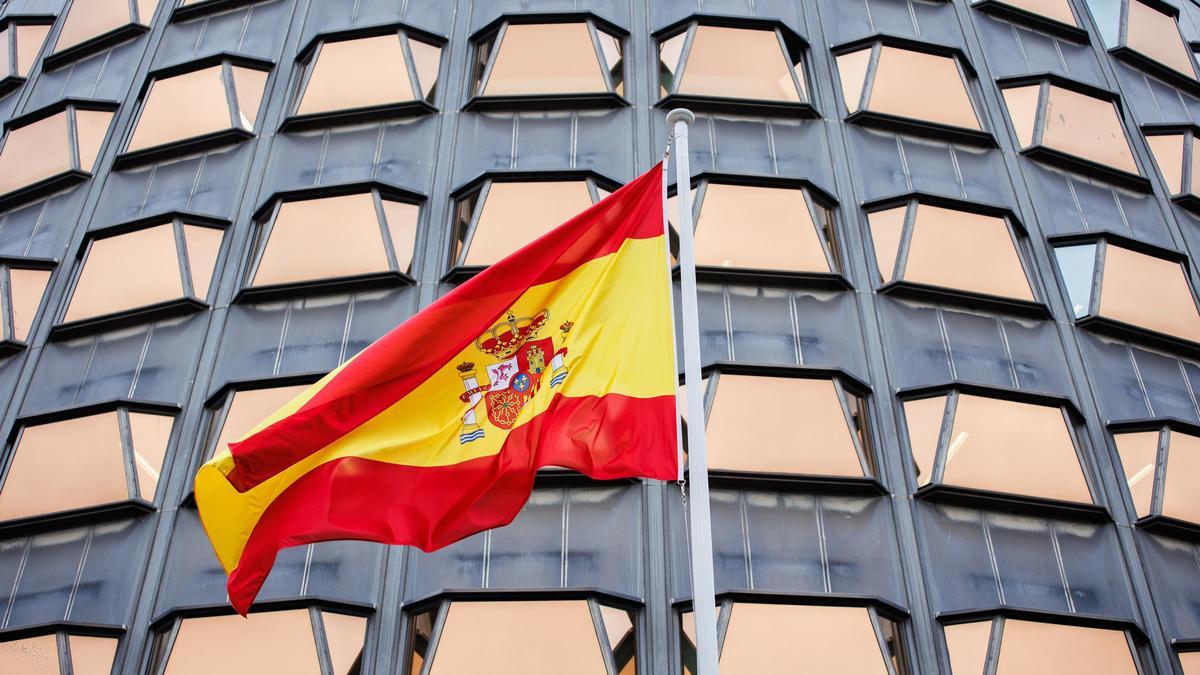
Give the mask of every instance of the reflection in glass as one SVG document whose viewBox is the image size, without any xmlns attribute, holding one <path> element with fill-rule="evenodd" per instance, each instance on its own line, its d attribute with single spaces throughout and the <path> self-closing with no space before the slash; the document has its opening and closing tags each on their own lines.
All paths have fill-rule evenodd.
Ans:
<svg viewBox="0 0 1200 675">
<path fill-rule="evenodd" d="M 1139 675 L 1135 656 L 1126 633 L 1121 630 L 1076 626 L 1010 618 L 998 618 L 993 620 L 950 625 L 945 627 L 953 675 L 976 675 L 984 672 L 985 657 L 996 632 L 993 628 L 995 622 L 1001 622 L 996 670 L 997 675 L 1014 675 L 1030 673 L 1052 673 L 1064 675 Z"/>
<path fill-rule="evenodd" d="M 1113 434 L 1125 479 L 1139 519 L 1156 514 L 1200 525 L 1200 491 L 1196 487 L 1200 471 L 1200 437 L 1175 429 L 1127 432 Z M 1154 501 L 1155 484 L 1162 482 L 1161 504 Z M 1161 456 L 1160 446 L 1165 446 L 1165 456 Z"/>
<path fill-rule="evenodd" d="M 0 297 L 0 302 L 11 316 L 13 331 L 8 339 L 23 342 L 27 340 L 35 316 L 39 308 L 51 274 L 50 270 L 12 268 L 7 268 L 9 287 L 9 297 Z"/>
<path fill-rule="evenodd" d="M 865 95 L 867 111 L 975 130 L 982 129 L 972 104 L 963 73 L 955 57 L 915 51 L 888 45 L 877 45 L 837 56 L 845 104 L 850 113 L 861 111 Z M 878 49 L 877 61 L 871 66 L 870 57 L 873 49 Z M 921 95 L 913 95 L 918 88 Z"/>
<path fill-rule="evenodd" d="M 808 192 L 802 189 L 739 185 L 708 182 L 704 187 L 695 226 L 695 253 L 697 266 L 825 273 L 832 271 L 826 242 L 832 239 L 830 215 L 827 209 L 812 202 Z M 813 213 L 819 214 L 815 223 Z"/>
<path fill-rule="evenodd" d="M 50 24 L 38 23 L 11 23 L 0 31 L 0 80 L 9 77 L 27 77 L 51 28 Z"/>
<path fill-rule="evenodd" d="M 1045 82 L 1039 85 L 1025 86 L 1004 90 L 1005 103 L 1011 120 L 1024 149 L 1042 147 L 1129 174 L 1140 175 L 1115 104 L 1110 101 Z M 1039 130 L 1040 121 L 1040 138 L 1035 138 L 1034 133 Z"/>
<path fill-rule="evenodd" d="M 492 180 L 482 190 L 460 199 L 457 209 L 457 234 L 454 253 L 455 264 L 470 266 L 489 265 L 512 253 L 591 206 L 593 202 L 587 180 L 558 181 L 502 182 Z M 538 204 L 537 210 L 531 210 L 528 204 Z"/>
<path fill-rule="evenodd" d="M 267 72 L 244 67 L 218 64 L 206 68 L 155 80 L 150 86 L 127 149 L 131 152 L 155 148 L 186 140 L 210 136 L 233 129 L 253 131 L 267 76 Z M 236 109 L 230 107 L 236 100 Z"/>
<path fill-rule="evenodd" d="M 25 638 L 0 642 L 0 672 L 24 675 L 58 675 L 62 672 L 72 672 L 78 675 L 108 675 L 112 668 L 118 640 L 114 638 L 71 635 L 60 633 Z M 63 660 L 60 645 L 68 647 L 69 658 Z"/>
<path fill-rule="evenodd" d="M 660 66 L 673 94 L 692 95 L 798 103 L 808 101 L 802 63 L 790 55 L 781 34 L 775 30 L 702 25 L 692 27 L 692 42 L 687 54 L 679 58 L 684 42 L 679 40 L 684 34 L 664 40 L 660 45 Z M 737 59 L 729 58 L 736 53 Z"/>
<path fill-rule="evenodd" d="M 8 131 L 0 148 L 0 195 L 13 192 L 74 171 L 90 173 L 112 117 L 112 112 L 83 110 L 70 106 L 65 110 Z M 79 159 L 73 159 L 73 150 Z"/>
<path fill-rule="evenodd" d="M 1180 263 L 1148 255 L 1109 243 L 1105 247 L 1098 311 L 1099 315 L 1168 335 L 1200 343 L 1200 316 L 1185 271 Z"/>
<path fill-rule="evenodd" d="M 300 115 L 316 114 L 349 109 L 369 108 L 403 103 L 428 98 L 436 81 L 441 48 L 396 33 L 384 35 L 322 43 L 308 68 L 309 76 L 296 111 Z M 403 41 L 410 45 L 419 86 L 411 82 Z M 375 64 L 370 68 L 362 68 L 363 63 Z"/>
<path fill-rule="evenodd" d="M 623 72 L 619 39 L 603 31 L 595 30 L 588 21 L 546 24 L 508 23 L 500 31 L 498 45 L 493 37 L 477 46 L 479 62 L 476 68 L 475 89 L 477 96 L 505 96 L 599 93 L 615 91 L 617 86 L 623 87 L 623 76 L 608 78 L 605 73 Z"/>
<path fill-rule="evenodd" d="M 148 27 L 159 0 L 138 0 L 134 3 L 124 0 L 91 0 L 87 2 L 73 2 L 68 10 L 54 49 L 55 54 L 78 46 L 130 25 Z"/>
</svg>

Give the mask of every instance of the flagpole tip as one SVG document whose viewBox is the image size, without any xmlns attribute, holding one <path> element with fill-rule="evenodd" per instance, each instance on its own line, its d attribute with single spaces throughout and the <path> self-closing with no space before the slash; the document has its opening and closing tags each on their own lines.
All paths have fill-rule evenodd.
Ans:
<svg viewBox="0 0 1200 675">
<path fill-rule="evenodd" d="M 666 120 L 669 126 L 673 126 L 678 122 L 682 122 L 686 125 L 690 126 L 695 120 L 695 115 L 689 110 L 685 108 L 677 108 L 670 111 L 667 115 Z"/>
</svg>

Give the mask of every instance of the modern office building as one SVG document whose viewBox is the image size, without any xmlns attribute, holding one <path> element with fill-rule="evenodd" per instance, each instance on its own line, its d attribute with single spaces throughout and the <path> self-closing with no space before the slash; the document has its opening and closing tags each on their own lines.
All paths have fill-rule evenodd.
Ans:
<svg viewBox="0 0 1200 675">
<path fill-rule="evenodd" d="M 515 523 L 434 553 L 358 542 L 330 542 L 285 550 L 247 621 L 228 609 L 222 572 L 198 521 L 190 486 L 196 468 L 218 447 L 445 291 L 656 164 L 666 145 L 665 111 L 683 105 L 698 113 L 691 137 L 721 660 L 725 674 L 1200 674 L 1200 73 L 1200 4 L 1177 0 L 0 0 L 0 580 L 0 671 L 7 673 L 316 673 L 673 675 L 693 671 L 687 522 L 678 485 L 648 481 L 597 482 L 549 470 Z"/>
</svg>

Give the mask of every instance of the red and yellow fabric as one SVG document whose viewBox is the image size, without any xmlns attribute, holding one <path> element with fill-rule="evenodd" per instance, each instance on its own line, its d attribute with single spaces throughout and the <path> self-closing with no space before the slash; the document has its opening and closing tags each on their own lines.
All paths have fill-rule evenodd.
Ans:
<svg viewBox="0 0 1200 675">
<path fill-rule="evenodd" d="M 598 479 L 639 477 L 673 480 L 677 473 L 673 349 L 669 280 L 662 217 L 661 172 L 658 166 L 604 200 L 458 287 L 339 367 L 201 467 L 194 491 L 204 527 L 227 574 L 230 602 L 243 615 L 257 595 L 281 548 L 332 539 L 356 539 L 437 549 L 480 531 L 509 523 L 528 499 L 538 467 L 568 467 Z"/>
</svg>

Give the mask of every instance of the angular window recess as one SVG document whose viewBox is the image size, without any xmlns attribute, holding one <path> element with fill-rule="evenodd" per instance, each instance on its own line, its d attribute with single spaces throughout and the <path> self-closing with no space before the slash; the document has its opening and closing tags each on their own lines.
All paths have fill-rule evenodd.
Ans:
<svg viewBox="0 0 1200 675">
<path fill-rule="evenodd" d="M 440 63 L 441 47 L 398 28 L 393 28 L 386 33 L 355 37 L 347 39 L 319 38 L 305 51 L 299 91 L 292 115 L 285 124 L 285 130 L 323 124 L 358 121 L 434 111 L 432 104 Z M 361 67 L 365 63 L 375 64 L 370 68 Z"/>
<path fill-rule="evenodd" d="M 210 419 L 203 461 L 207 461 L 220 449 L 226 448 L 229 443 L 239 440 L 260 426 L 261 422 L 308 389 L 310 384 L 297 384 L 253 389 L 232 389 L 221 401 L 220 407 L 213 411 Z"/>
<path fill-rule="evenodd" d="M 762 273 L 837 275 L 841 274 L 841 256 L 835 230 L 831 198 L 810 185 L 777 185 L 767 182 L 760 184 L 725 182 L 718 176 L 699 176 L 693 188 L 696 265 L 707 273 L 737 276 Z M 668 199 L 670 219 L 677 220 L 678 200 L 674 195 Z"/>
<path fill-rule="evenodd" d="M 1032 158 L 1092 174 L 1142 190 L 1148 189 L 1148 182 L 1142 176 L 1133 155 L 1118 108 L 1110 94 L 1054 77 L 1048 77 L 1039 81 L 1023 80 L 1000 81 L 1000 85 L 1010 120 L 1016 133 L 1021 151 Z"/>
<path fill-rule="evenodd" d="M 26 344 L 34 320 L 41 305 L 54 264 L 51 260 L 29 260 L 0 258 L 0 319 L 3 323 L 0 341 L 0 352 L 21 348 Z"/>
<path fill-rule="evenodd" d="M 68 9 L 52 52 L 46 59 L 46 68 L 56 68 L 68 62 L 96 52 L 146 32 L 160 0 L 73 0 Z"/>
<path fill-rule="evenodd" d="M 9 521 L 83 510 L 111 509 L 132 501 L 146 506 L 153 503 L 174 419 L 173 413 L 143 411 L 140 407 L 117 406 L 113 409 L 55 421 L 23 424 L 13 446 L 13 458 L 0 488 L 0 520 Z"/>
<path fill-rule="evenodd" d="M 10 15 L 0 20 L 0 98 L 18 86 L 27 78 L 40 52 L 53 23 L 55 17 L 35 15 L 28 16 Z"/>
<path fill-rule="evenodd" d="M 881 615 L 875 607 L 789 604 L 726 600 L 718 604 L 718 626 L 727 626 L 719 638 L 719 661 L 722 672 L 733 675 L 798 673 L 809 672 L 830 675 L 907 675 L 911 672 L 903 628 L 898 621 Z M 680 637 L 683 666 L 682 675 L 697 675 L 694 621 L 692 612 L 681 613 Z"/>
<path fill-rule="evenodd" d="M 411 274 L 420 208 L 417 204 L 398 199 L 414 199 L 385 189 L 364 187 L 357 193 L 294 199 L 289 195 L 279 199 L 262 219 L 245 285 L 246 289 L 323 288 L 387 278 L 404 279 Z"/>
<path fill-rule="evenodd" d="M 190 70 L 152 76 L 144 94 L 142 107 L 123 155 L 119 159 L 120 164 L 126 165 L 134 161 L 183 154 L 221 145 L 235 143 L 252 137 L 256 128 L 256 121 L 271 66 L 267 63 L 238 58 L 226 57 L 215 62 L 208 60 L 186 65 Z"/>
<path fill-rule="evenodd" d="M 1173 83 L 1200 93 L 1200 82 L 1197 77 L 1196 66 L 1192 52 L 1180 31 L 1177 21 L 1179 9 L 1162 0 L 1085 0 L 1100 31 L 1105 46 L 1113 55 L 1123 59 L 1138 67 Z"/>
<path fill-rule="evenodd" d="M 1113 434 L 1125 480 L 1139 520 L 1139 524 L 1149 525 L 1166 524 L 1200 535 L 1200 433 L 1200 429 L 1180 423 L 1172 422 L 1155 427 L 1139 425 L 1142 429 L 1114 430 Z"/>
<path fill-rule="evenodd" d="M 903 204 L 869 211 L 867 216 L 880 282 L 887 286 L 912 286 L 914 290 L 930 287 L 1026 303 L 1037 302 L 1021 258 L 1019 240 L 1010 217 L 1002 214 L 966 211 L 969 205 L 921 203 L 918 198 Z"/>
<path fill-rule="evenodd" d="M 1058 675 L 1139 675 L 1137 648 L 1130 633 L 1125 630 L 1071 625 L 1005 617 L 1001 616 L 987 620 L 947 624 L 944 628 L 953 675 L 973 675 L 985 673 L 984 663 L 998 661 L 996 675 L 1017 675 L 1023 673 L 1054 673 Z"/>
<path fill-rule="evenodd" d="M 1200 342 L 1200 316 L 1184 267 L 1177 255 L 1165 250 L 1154 250 L 1132 241 L 1119 243 L 1113 235 L 1083 241 L 1070 240 L 1054 242 L 1055 258 L 1077 322 L 1100 329 L 1118 330 L 1149 342 L 1170 344 L 1177 347 Z"/>
<path fill-rule="evenodd" d="M 752 474 L 794 474 L 842 479 L 872 479 L 876 471 L 865 397 L 846 388 L 841 379 L 818 379 L 733 372 L 711 372 L 706 379 L 707 420 L 705 426 L 709 452 L 709 465 L 714 472 Z M 798 424 L 805 429 L 804 433 L 795 433 Z"/>
<path fill-rule="evenodd" d="M 442 600 L 430 608 L 414 614 L 410 620 L 408 673 L 421 673 L 425 667 L 431 675 L 455 675 L 459 673 L 488 673 L 492 675 L 557 675 L 561 673 L 584 675 L 632 675 L 637 672 L 635 610 L 603 604 L 593 598 L 546 600 Z M 528 636 L 538 636 L 532 643 Z"/>
<path fill-rule="evenodd" d="M 904 132 L 961 140 L 991 143 L 991 137 L 981 125 L 972 100 L 968 83 L 974 74 L 964 57 L 956 50 L 891 38 L 872 38 L 835 49 L 843 99 L 849 114 L 848 121 L 859 121 Z"/>
<path fill-rule="evenodd" d="M 361 670 L 367 618 L 315 607 L 296 609 L 252 612 L 245 618 L 234 615 L 179 617 L 156 637 L 151 672 L 173 675 L 202 675 L 219 672 L 228 675 L 256 675 L 267 672 L 306 675 L 357 673 Z"/>
<path fill-rule="evenodd" d="M 741 27 L 691 22 L 686 27 L 666 29 L 659 37 L 659 81 L 663 107 L 685 104 L 704 110 L 770 111 L 776 114 L 790 114 L 798 116 L 815 116 L 806 80 L 803 53 L 807 46 L 802 38 L 783 26 L 771 23 L 754 23 Z"/>
<path fill-rule="evenodd" d="M 978 0 L 971 5 L 981 11 L 990 13 L 1004 19 L 1019 23 L 1079 42 L 1088 42 L 1087 33 L 1081 28 L 1077 18 L 1071 8 L 1069 0 Z"/>
<path fill-rule="evenodd" d="M 10 121 L 5 124 L 6 132 L 0 142 L 0 203 L 7 205 L 63 189 L 90 177 L 110 125 L 115 107 L 91 102 L 68 100 L 50 107 Z"/>
<path fill-rule="evenodd" d="M 450 264 L 455 267 L 480 268 L 496 262 L 536 239 L 594 204 L 606 195 L 598 180 L 593 177 L 555 180 L 552 174 L 541 180 L 509 180 L 502 176 L 486 177 L 478 187 L 470 187 L 457 198 L 455 210 L 455 236 Z M 530 210 L 529 204 L 538 204 L 536 209 Z"/>
<path fill-rule="evenodd" d="M 971 393 L 952 388 L 939 394 L 903 400 L 903 406 L 918 487 L 925 492 L 951 492 L 955 489 L 1002 495 L 1015 495 L 1067 503 L 1092 506 L 1093 502 L 1067 404 L 1048 401 L 1034 403 L 993 397 L 987 392 Z"/>
<path fill-rule="evenodd" d="M 582 105 L 623 105 L 624 85 L 624 30 L 592 17 L 550 23 L 515 22 L 507 18 L 479 32 L 474 39 L 475 46 L 470 108 L 510 106 L 519 101 L 537 102 L 540 107 L 553 103 L 578 107 Z"/>
<path fill-rule="evenodd" d="M 1173 201 L 1193 210 L 1200 210 L 1200 151 L 1197 147 L 1197 137 L 1200 128 L 1192 125 L 1155 125 L 1143 127 L 1143 131 L 1159 172 L 1167 186 Z"/>
<path fill-rule="evenodd" d="M 57 675 L 61 672 L 74 672 L 82 675 L 108 673 L 112 671 L 119 638 L 115 636 L 99 636 L 71 634 L 64 632 L 59 632 L 0 642 L 0 672 L 30 675 Z"/>
<path fill-rule="evenodd" d="M 134 319 L 160 313 L 206 307 L 224 235 L 223 223 L 186 215 L 167 215 L 110 235 L 99 233 L 84 246 L 79 273 L 62 320 L 64 326 L 78 327 L 118 318 Z"/>
</svg>

